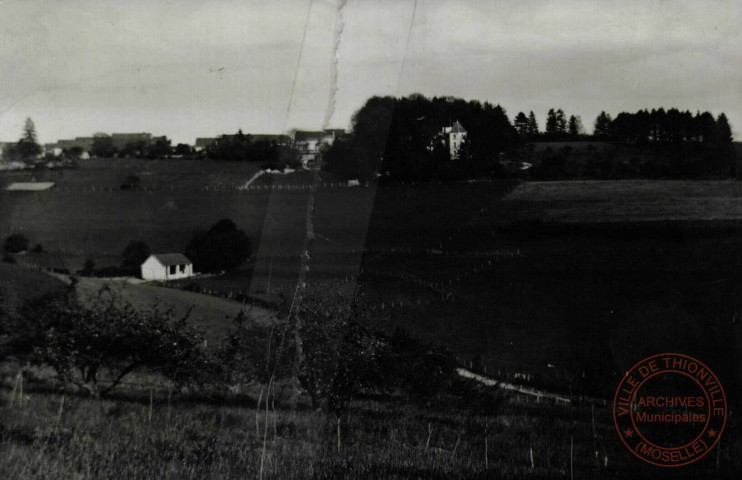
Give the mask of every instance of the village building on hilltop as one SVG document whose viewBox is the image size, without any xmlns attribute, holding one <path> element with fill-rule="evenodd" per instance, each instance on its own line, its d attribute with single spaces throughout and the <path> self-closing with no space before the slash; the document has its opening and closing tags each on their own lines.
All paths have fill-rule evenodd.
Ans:
<svg viewBox="0 0 742 480">
<path fill-rule="evenodd" d="M 198 137 L 195 142 L 194 149 L 197 153 L 205 150 L 217 141 L 217 137 Z"/>
<path fill-rule="evenodd" d="M 323 145 L 332 145 L 336 139 L 345 134 L 345 130 L 341 129 L 326 129 L 321 131 L 309 131 L 297 130 L 292 132 L 293 147 L 298 150 L 301 163 L 305 166 L 313 164 Z"/>
<path fill-rule="evenodd" d="M 450 159 L 458 159 L 458 155 L 461 148 L 462 144 L 467 138 L 467 132 L 458 120 L 451 126 L 443 128 L 442 133 L 449 150 Z"/>
<path fill-rule="evenodd" d="M 448 150 L 449 158 L 451 160 L 458 160 L 460 150 L 467 137 L 467 131 L 457 119 L 452 126 L 447 126 L 442 128 L 439 133 L 432 138 L 427 148 L 431 152 L 435 150 L 438 146 L 442 146 Z"/>
<path fill-rule="evenodd" d="M 153 138 L 150 133 L 113 133 L 111 137 L 113 145 L 117 150 L 121 150 L 131 144 L 143 143 L 146 145 L 156 142 L 157 138 Z"/>
</svg>

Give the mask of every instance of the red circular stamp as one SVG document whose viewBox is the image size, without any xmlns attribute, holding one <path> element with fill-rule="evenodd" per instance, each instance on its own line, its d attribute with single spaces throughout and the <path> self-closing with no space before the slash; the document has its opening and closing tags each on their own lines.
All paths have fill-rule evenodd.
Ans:
<svg viewBox="0 0 742 480">
<path fill-rule="evenodd" d="M 727 403 L 724 390 L 716 375 L 704 364 L 693 357 L 676 353 L 664 353 L 649 357 L 636 364 L 625 374 L 616 391 L 613 406 L 614 422 L 619 436 L 626 447 L 637 457 L 653 465 L 665 467 L 680 467 L 697 461 L 709 453 L 718 442 L 726 423 L 727 413 Z"/>
</svg>

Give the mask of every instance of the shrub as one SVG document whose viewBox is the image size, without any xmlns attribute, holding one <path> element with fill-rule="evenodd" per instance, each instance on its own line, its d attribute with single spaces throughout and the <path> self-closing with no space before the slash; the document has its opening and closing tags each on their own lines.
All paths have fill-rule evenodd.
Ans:
<svg viewBox="0 0 742 480">
<path fill-rule="evenodd" d="M 134 174 L 128 176 L 120 186 L 121 190 L 141 190 L 141 178 Z"/>
<path fill-rule="evenodd" d="M 122 267 L 127 268 L 139 268 L 144 261 L 150 256 L 150 248 L 144 241 L 131 241 L 125 248 L 122 253 Z"/>
<path fill-rule="evenodd" d="M 27 250 L 29 242 L 26 236 L 20 233 L 15 233 L 7 237 L 4 244 L 4 250 L 9 253 L 16 253 Z"/>
<path fill-rule="evenodd" d="M 248 259 L 251 254 L 251 243 L 244 231 L 238 229 L 233 221 L 228 219 L 222 219 L 211 227 L 207 232 L 196 232 L 186 248 L 185 253 L 187 257 L 193 261 L 195 270 L 201 272 L 213 272 L 230 269 L 240 265 Z"/>
<path fill-rule="evenodd" d="M 389 339 L 392 351 L 392 355 L 390 359 L 392 376 L 397 387 L 404 391 L 408 398 L 417 403 L 430 407 L 438 396 L 446 391 L 450 391 L 456 377 L 456 363 L 452 354 L 444 346 L 434 348 L 419 341 L 408 334 L 403 330 L 398 328 Z"/>
<path fill-rule="evenodd" d="M 33 247 L 32 252 L 37 253 L 43 253 L 43 248 L 41 244 L 37 244 Z"/>
<path fill-rule="evenodd" d="M 89 274 L 87 275 L 92 274 L 92 273 L 96 266 L 95 262 L 91 259 L 87 259 L 84 264 L 83 271 L 84 273 Z"/>
</svg>

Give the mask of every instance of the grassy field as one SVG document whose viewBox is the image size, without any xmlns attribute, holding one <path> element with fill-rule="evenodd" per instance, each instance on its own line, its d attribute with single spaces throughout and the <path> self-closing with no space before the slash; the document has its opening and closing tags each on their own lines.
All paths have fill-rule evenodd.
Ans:
<svg viewBox="0 0 742 480">
<path fill-rule="evenodd" d="M 495 196 L 488 205 L 483 194 L 480 210 L 468 205 L 466 194 L 445 196 L 445 189 L 431 190 L 439 197 L 429 203 L 452 216 L 437 223 L 417 223 L 416 217 L 426 204 L 423 196 L 405 204 L 405 192 L 378 191 L 368 234 L 369 244 L 393 241 L 405 245 L 484 253 L 517 248 L 521 255 L 488 264 L 487 257 L 398 253 L 365 255 L 363 265 L 367 272 L 361 279 L 380 302 L 403 304 L 392 308 L 397 323 L 430 340 L 448 344 L 464 359 L 480 361 L 489 373 L 529 373 L 536 382 L 566 389 L 568 380 L 577 388 L 607 396 L 618 377 L 636 358 L 662 350 L 681 351 L 696 355 L 714 365 L 731 389 L 740 383 L 740 365 L 734 360 L 742 342 L 742 333 L 733 319 L 741 306 L 742 288 L 737 274 L 742 256 L 735 206 L 741 187 L 735 182 L 640 181 L 558 182 L 518 184 L 508 195 Z M 432 290 L 425 282 L 439 282 Z"/>
<path fill-rule="evenodd" d="M 585 403 L 571 408 L 509 400 L 495 416 L 483 417 L 453 410 L 421 409 L 391 402 L 358 401 L 341 417 L 339 452 L 336 418 L 318 412 L 281 410 L 260 411 L 228 403 L 215 404 L 193 403 L 156 389 L 151 402 L 148 393 L 126 399 L 99 400 L 32 390 L 20 405 L 17 397 L 10 408 L 10 392 L 3 393 L 0 411 L 0 474 L 2 478 L 35 479 L 148 479 L 152 478 L 213 479 L 273 478 L 278 479 L 361 479 L 610 478 L 623 479 L 656 478 L 661 472 L 635 459 L 618 440 L 607 409 Z M 696 464 L 672 472 L 672 478 L 731 478 L 740 470 L 738 420 L 732 422 L 720 449 Z"/>
<path fill-rule="evenodd" d="M 24 263 L 75 270 L 81 268 L 87 258 L 94 260 L 98 266 L 119 265 L 122 249 L 132 240 L 144 240 L 154 252 L 182 251 L 197 228 L 207 228 L 222 218 L 230 218 L 252 238 L 255 250 L 260 247 L 265 256 L 295 248 L 292 239 L 301 235 L 294 222 L 284 222 L 265 215 L 269 206 L 288 215 L 305 204 L 305 194 L 294 192 L 274 196 L 267 190 L 237 191 L 258 170 L 254 164 L 177 160 L 141 161 L 122 159 L 96 159 L 82 162 L 79 169 L 7 172 L 0 175 L 0 186 L 29 179 L 55 181 L 54 189 L 40 193 L 0 191 L 0 234 L 7 235 L 13 232 L 25 233 L 32 245 L 41 244 L 46 253 L 30 254 L 18 260 Z M 142 191 L 124 191 L 118 187 L 130 173 L 142 178 Z M 287 180 L 271 178 L 261 179 L 261 187 Z"/>
<path fill-rule="evenodd" d="M 530 182 L 522 184 L 505 198 L 503 208 L 512 205 L 520 219 L 536 219 L 546 222 L 573 222 L 580 223 L 603 222 L 629 222 L 739 220 L 742 216 L 742 184 L 735 181 L 688 181 L 627 180 L 623 181 L 575 181 L 553 182 Z"/>
<path fill-rule="evenodd" d="M 188 314 L 189 324 L 205 328 L 207 341 L 213 345 L 220 345 L 234 327 L 234 320 L 241 311 L 249 312 L 251 317 L 265 323 L 273 321 L 273 313 L 257 306 L 244 305 L 239 302 L 199 293 L 190 292 L 172 288 L 166 288 L 148 284 L 129 284 L 125 282 L 82 277 L 78 283 L 77 292 L 83 303 L 88 303 L 97 298 L 114 298 L 121 302 L 126 302 L 136 309 L 144 311 L 156 308 L 163 310 L 171 309 L 176 318 L 181 318 Z"/>
<path fill-rule="evenodd" d="M 259 170 L 259 165 L 251 163 L 229 162 L 212 162 L 200 160 L 168 159 L 153 160 L 122 158 L 95 158 L 77 161 L 77 168 L 63 169 L 41 169 L 3 172 L 0 178 L 0 186 L 3 190 L 6 185 L 13 182 L 34 181 L 53 181 L 58 189 L 83 190 L 112 188 L 118 190 L 130 174 L 140 177 L 142 189 L 175 189 L 234 188 L 242 185 Z"/>
<path fill-rule="evenodd" d="M 327 177 L 317 191 L 311 216 L 314 238 L 310 245 L 309 282 L 331 279 L 354 282 L 357 275 L 371 297 L 389 307 L 396 322 L 431 341 L 449 344 L 465 363 L 479 359 L 488 372 L 527 373 L 542 382 L 565 388 L 566 378 L 600 375 L 606 386 L 639 355 L 662 346 L 696 353 L 719 366 L 729 383 L 737 383 L 737 365 L 724 360 L 742 343 L 732 320 L 742 293 L 736 274 L 742 255 L 737 233 L 739 184 L 730 181 L 470 182 L 450 184 L 376 185 L 348 188 L 331 187 Z M 258 259 L 226 275 L 194 280 L 203 289 L 227 296 L 236 292 L 258 295 L 295 288 L 306 231 L 309 173 L 260 177 L 254 185 L 281 184 L 281 190 L 205 191 L 205 186 L 238 185 L 254 171 L 252 166 L 201 162 L 189 173 L 175 175 L 173 191 L 161 188 L 150 192 L 55 190 L 39 193 L 1 192 L 0 226 L 26 232 L 32 243 L 41 243 L 49 253 L 20 256 L 17 261 L 79 268 L 87 257 L 101 266 L 118 264 L 118 254 L 130 239 L 143 239 L 156 251 L 181 251 L 193 230 L 228 216 L 249 233 Z M 111 174 L 98 163 L 65 172 L 64 182 L 81 186 L 78 174 L 89 180 L 127 172 L 137 164 L 127 160 Z M 159 176 L 186 164 L 172 161 L 144 163 Z M 519 256 L 493 256 L 498 251 L 519 251 Z"/>
<path fill-rule="evenodd" d="M 433 343 L 449 344 L 463 362 L 494 376 L 564 392 L 609 398 L 623 371 L 643 355 L 673 350 L 696 356 L 717 371 L 737 411 L 742 333 L 736 314 L 742 307 L 742 287 L 738 273 L 742 260 L 736 202 L 741 188 L 734 182 L 620 181 L 525 183 L 488 182 L 435 185 L 383 185 L 354 188 L 318 188 L 311 217 L 315 237 L 310 245 L 309 281 L 358 278 L 371 299 L 385 305 L 392 322 Z M 338 453 L 334 417 L 304 411 L 276 410 L 275 438 L 271 422 L 263 458 L 263 430 L 255 433 L 255 411 L 221 398 L 202 403 L 183 395 L 170 402 L 164 389 L 156 386 L 150 421 L 149 395 L 145 387 L 121 398 L 97 401 L 66 394 L 63 408 L 61 394 L 32 389 L 23 408 L 9 406 L 14 371 L 6 371 L 0 418 L 0 475 L 4 478 L 258 478 L 262 459 L 265 478 L 570 478 L 656 478 L 658 471 L 636 462 L 616 438 L 606 405 L 581 404 L 571 408 L 508 402 L 493 419 L 475 418 L 451 409 L 419 409 L 391 402 L 358 401 L 342 419 L 342 447 Z M 289 189 L 287 185 L 306 185 L 306 174 L 258 179 L 285 186 L 282 190 L 204 191 L 204 178 L 187 180 L 198 193 L 160 189 L 150 192 L 55 190 L 36 194 L 0 191 L 2 227 L 24 230 L 34 243 L 79 253 L 81 260 L 99 248 L 110 248 L 109 263 L 131 238 L 145 239 L 154 249 L 181 250 L 192 229 L 229 216 L 248 232 L 262 258 L 226 275 L 196 280 L 200 285 L 224 292 L 242 288 L 261 292 L 269 278 L 275 289 L 295 286 L 305 236 L 308 189 Z M 182 307 L 195 302 L 215 342 L 224 334 L 240 304 L 200 294 L 147 286 L 127 285 L 119 293 L 142 306 L 164 300 Z M 673 478 L 732 477 L 739 471 L 740 424 L 734 415 L 717 456 L 673 474 Z M 0 278 L 23 297 L 33 292 L 33 282 L 59 288 L 49 277 L 8 265 L 0 267 Z M 83 291 L 97 292 L 100 280 L 83 280 Z M 59 253 L 58 260 L 71 267 L 74 255 Z M 574 439 L 572 473 L 569 466 L 570 437 Z M 19 262 L 36 262 L 31 253 L 18 257 Z M 178 208 L 162 210 L 170 198 Z M 492 425 L 485 438 L 484 424 Z"/>
<path fill-rule="evenodd" d="M 44 273 L 27 269 L 20 266 L 0 263 L 0 315 L 10 315 L 16 313 L 23 303 L 36 296 L 48 293 L 59 292 L 64 289 L 64 283 Z"/>
</svg>

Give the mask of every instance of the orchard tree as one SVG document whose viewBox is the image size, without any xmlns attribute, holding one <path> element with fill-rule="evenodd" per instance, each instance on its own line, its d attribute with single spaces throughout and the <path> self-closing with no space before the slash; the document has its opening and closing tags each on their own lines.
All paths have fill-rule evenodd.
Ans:
<svg viewBox="0 0 742 480">
<path fill-rule="evenodd" d="M 390 390 L 393 386 L 387 374 L 391 361 L 384 361 L 390 356 L 388 352 L 389 346 L 379 332 L 384 319 L 380 308 L 367 302 L 359 289 L 350 289 L 341 284 L 332 282 L 311 286 L 305 290 L 298 305 L 292 312 L 292 325 L 298 341 L 296 351 L 297 375 L 302 387 L 311 397 L 313 407 L 331 411 L 339 415 L 345 409 L 352 398 L 361 393 L 382 392 Z"/>
<path fill-rule="evenodd" d="M 25 161 L 37 158 L 43 151 L 42 147 L 38 144 L 36 131 L 34 123 L 31 118 L 27 118 L 25 122 L 23 134 L 22 138 L 17 142 L 16 149 L 17 153 L 21 159 Z"/>
<path fill-rule="evenodd" d="M 63 382 L 75 385 L 95 396 L 108 394 L 128 375 L 136 371 L 157 372 L 181 386 L 200 387 L 214 379 L 219 367 L 205 348 L 203 332 L 187 325 L 188 313 L 178 319 L 171 310 L 148 309 L 136 309 L 108 291 L 102 291 L 84 305 L 79 301 L 74 284 L 64 292 L 46 295 L 28 302 L 21 309 L 17 327 L 11 338 L 10 351 L 16 356 L 37 365 L 51 366 Z"/>
</svg>

